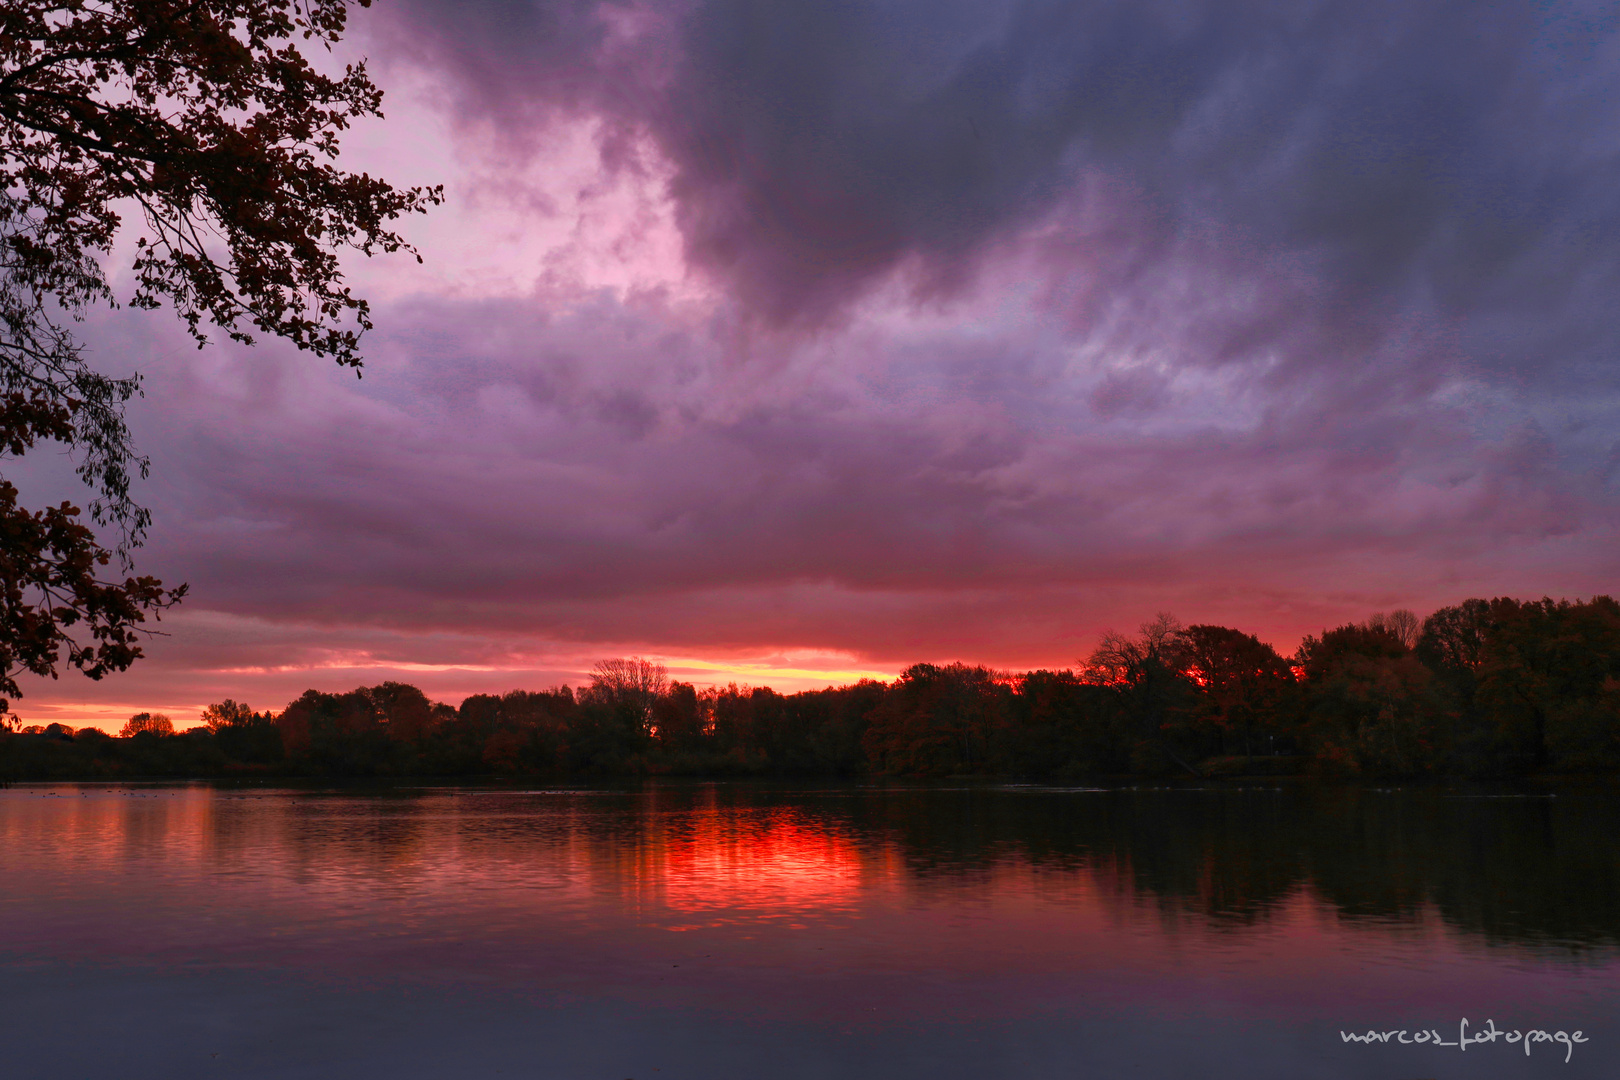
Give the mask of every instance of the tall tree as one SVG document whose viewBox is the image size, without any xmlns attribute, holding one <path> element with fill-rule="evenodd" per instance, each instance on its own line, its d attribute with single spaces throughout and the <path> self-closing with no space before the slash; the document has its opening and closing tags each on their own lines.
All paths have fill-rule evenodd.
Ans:
<svg viewBox="0 0 1620 1080">
<path fill-rule="evenodd" d="M 907 668 L 872 711 L 864 740 L 872 766 L 879 772 L 931 775 L 985 771 L 990 763 L 990 748 L 1007 719 L 1012 693 L 1008 678 L 988 668 L 957 663 L 942 666 L 923 663 Z"/>
<path fill-rule="evenodd" d="M 1320 638 L 1307 634 L 1296 652 L 1295 660 L 1307 682 L 1314 683 L 1326 678 L 1346 657 L 1352 656 L 1373 659 L 1392 659 L 1404 656 L 1410 651 L 1397 633 L 1380 624 L 1374 624 L 1370 621 L 1362 624 L 1351 623 L 1324 632 Z"/>
<path fill-rule="evenodd" d="M 1412 611 L 1405 609 L 1398 609 L 1387 613 L 1381 612 L 1375 613 L 1367 619 L 1364 625 L 1370 629 L 1385 631 L 1395 638 L 1403 647 L 1410 650 L 1416 647 L 1423 624 Z"/>
<path fill-rule="evenodd" d="M 131 717 L 121 729 L 120 736 L 127 738 L 142 734 L 169 735 L 174 733 L 172 721 L 165 714 L 142 712 Z"/>
<path fill-rule="evenodd" d="M 1447 768 L 1471 774 L 1488 774 L 1512 767 L 1512 750 L 1500 737 L 1492 719 L 1485 714 L 1478 699 L 1479 676 L 1494 618 L 1489 600 L 1471 598 L 1456 606 L 1440 608 L 1425 619 L 1413 654 L 1434 674 L 1440 691 L 1449 699 L 1447 708 L 1453 719 Z"/>
<path fill-rule="evenodd" d="M 1441 608 L 1424 620 L 1415 648 L 1421 660 L 1431 668 L 1442 672 L 1475 674 L 1481 664 L 1492 621 L 1490 602 L 1482 599 L 1468 599 L 1458 606 Z"/>
<path fill-rule="evenodd" d="M 1223 734 L 1234 733 L 1241 739 L 1245 755 L 1254 754 L 1254 737 L 1262 728 L 1276 724 L 1282 702 L 1295 681 L 1289 665 L 1270 645 L 1238 630 L 1213 625 L 1196 625 L 1185 628 L 1183 638 L 1189 662 L 1188 672 L 1203 690 L 1206 713 Z"/>
<path fill-rule="evenodd" d="M 1295 658 L 1302 675 L 1309 738 L 1319 765 L 1326 769 L 1382 775 L 1410 775 L 1433 770 L 1439 752 L 1443 708 L 1431 674 L 1410 648 L 1420 637 L 1413 630 L 1416 619 L 1392 621 L 1388 616 L 1375 616 L 1362 623 L 1347 624 L 1303 639 Z"/>
<path fill-rule="evenodd" d="M 601 660 L 593 668 L 590 685 L 582 692 L 581 699 L 584 703 L 608 706 L 631 717 L 644 734 L 650 734 L 653 724 L 654 704 L 669 688 L 668 672 L 664 665 L 638 657 Z"/>
<path fill-rule="evenodd" d="M 1620 764 L 1620 603 L 1605 595 L 1585 601 L 1518 601 L 1503 597 L 1490 602 L 1491 621 L 1479 667 L 1479 699 L 1517 769 L 1527 772 L 1547 767 L 1581 770 L 1613 768 Z"/>
<path fill-rule="evenodd" d="M 1177 748 L 1183 720 L 1193 709 L 1196 687 L 1188 673 L 1192 664 L 1184 626 L 1169 613 L 1160 613 L 1155 619 L 1142 624 L 1135 638 L 1109 631 L 1081 667 L 1086 681 L 1116 689 L 1137 730 L 1133 765 L 1148 772 L 1161 767 L 1163 758 L 1194 775 L 1201 775 Z"/>
<path fill-rule="evenodd" d="M 338 252 L 413 251 L 388 223 L 443 200 L 441 188 L 397 190 L 382 180 L 335 169 L 340 134 L 355 117 L 380 116 L 381 94 L 359 63 L 335 78 L 316 71 L 300 49 L 331 49 L 344 32 L 350 0 L 10 0 L 0 7 L 0 449 L 14 458 L 42 438 L 62 442 L 76 455 L 79 476 L 92 490 L 90 517 L 117 534 L 115 549 L 125 570 L 151 519 L 131 496 L 131 480 L 147 471 L 124 422 L 124 404 L 141 391 L 139 377 L 112 378 L 93 369 L 68 326 L 94 305 L 117 303 L 103 266 L 131 204 L 141 213 L 130 306 L 151 309 L 169 303 L 201 347 L 209 324 L 240 343 L 268 333 L 344 365 L 360 367 L 359 338 L 372 325 L 369 306 L 344 286 Z M 139 658 L 140 623 L 183 595 L 151 578 L 100 579 L 111 555 L 68 501 L 40 513 L 21 508 L 15 487 L 0 478 L 0 699 L 20 695 L 14 676 L 23 670 L 54 677 L 63 662 L 96 679 Z"/>
<path fill-rule="evenodd" d="M 248 705 L 227 698 L 222 702 L 210 704 L 204 708 L 200 716 L 201 723 L 211 732 L 216 734 L 224 729 L 252 722 L 257 716 Z"/>
</svg>

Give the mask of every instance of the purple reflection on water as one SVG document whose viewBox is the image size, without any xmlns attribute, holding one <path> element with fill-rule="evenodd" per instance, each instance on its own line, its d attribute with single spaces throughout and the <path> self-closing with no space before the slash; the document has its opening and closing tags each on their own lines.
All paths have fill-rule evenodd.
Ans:
<svg viewBox="0 0 1620 1080">
<path fill-rule="evenodd" d="M 1558 905 L 1569 886 L 1536 859 L 1571 858 L 1599 881 L 1616 871 L 1605 838 L 1587 836 L 1613 807 L 1366 796 L 1323 805 L 1289 792 L 970 790 L 674 785 L 611 791 L 433 789 L 340 791 L 81 786 L 0 790 L 0 980 L 13 1076 L 434 1076 L 1075 1076 L 1121 1070 L 1143 1075 L 1332 1076 L 1612 1076 L 1617 1063 L 1615 913 L 1598 898 L 1573 914 Z M 1568 1065 L 1554 1045 L 1451 1047 L 1344 1044 L 1340 1030 L 1439 1028 L 1452 1040 L 1461 1017 L 1506 1028 L 1583 1029 Z M 1450 844 L 1504 879 L 1461 882 L 1439 856 Z"/>
</svg>

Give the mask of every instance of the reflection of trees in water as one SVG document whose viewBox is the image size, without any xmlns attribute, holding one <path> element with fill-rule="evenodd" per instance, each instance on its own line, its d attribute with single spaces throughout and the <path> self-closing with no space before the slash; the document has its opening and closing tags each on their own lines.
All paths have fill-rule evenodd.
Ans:
<svg viewBox="0 0 1620 1080">
<path fill-rule="evenodd" d="M 1620 944 L 1620 859 L 1612 840 L 1620 823 L 1620 806 L 1610 797 L 1569 794 L 1554 798 L 1471 797 L 1437 792 L 1387 793 L 1356 791 L 1315 797 L 1324 833 L 1312 865 L 1312 879 L 1323 897 L 1350 914 L 1407 915 L 1425 901 L 1432 903 L 1449 924 L 1495 941 L 1578 948 Z"/>
<path fill-rule="evenodd" d="M 298 793 L 224 789 L 208 802 L 198 804 L 205 815 L 202 832 L 209 866 L 219 871 L 285 874 L 302 885 L 324 882 L 339 888 L 390 877 L 399 887 L 419 880 L 429 864 L 437 862 L 453 829 L 446 829 L 441 807 L 411 791 L 357 790 L 350 793 L 314 790 Z"/>
<path fill-rule="evenodd" d="M 305 881 L 370 876 L 380 883 L 574 885 L 654 910 L 840 906 L 879 882 L 921 895 L 1021 888 L 1006 876 L 1022 872 L 1057 901 L 1084 893 L 1112 908 L 1157 907 L 1169 923 L 1196 918 L 1213 930 L 1264 927 L 1304 892 L 1346 920 L 1416 926 L 1437 913 L 1450 927 L 1494 942 L 1579 950 L 1620 946 L 1620 799 L 1569 792 L 1554 798 L 1469 797 L 1458 792 L 1346 788 L 1252 789 L 1130 789 L 1070 792 L 980 787 L 963 789 L 723 784 L 664 785 L 576 794 L 409 792 L 305 795 L 215 806 L 205 814 L 208 859 L 229 865 L 270 859 Z M 118 832 L 126 844 L 155 844 L 176 824 L 142 804 Z"/>
<path fill-rule="evenodd" d="M 901 846 L 909 872 L 924 884 L 929 878 L 990 879 L 998 866 L 1014 859 L 1046 872 L 1094 874 L 1099 892 L 1121 889 L 1176 910 L 1193 910 L 1224 920 L 1255 921 L 1294 892 L 1305 879 L 1300 841 L 1288 831 L 1298 827 L 1276 797 L 1261 793 L 1120 790 L 1082 793 L 1050 793 L 986 789 L 949 792 L 917 789 L 873 793 L 856 811 L 862 826 L 893 838 Z"/>
<path fill-rule="evenodd" d="M 999 866 L 1015 859 L 1043 871 L 1099 873 L 1103 892 L 1116 875 L 1141 899 L 1151 899 L 1169 911 L 1201 914 L 1219 926 L 1263 923 L 1303 887 L 1348 919 L 1418 920 L 1430 905 L 1451 926 L 1496 942 L 1575 948 L 1620 945 L 1620 856 L 1611 839 L 1620 833 L 1620 803 L 1608 796 L 1568 794 L 1555 798 L 1476 797 L 1437 791 L 1384 791 L 1346 788 L 1272 791 L 1130 789 L 1089 793 L 870 789 L 860 797 L 825 801 L 817 810 L 872 842 L 885 838 L 898 846 L 914 883 L 990 881 Z"/>
</svg>

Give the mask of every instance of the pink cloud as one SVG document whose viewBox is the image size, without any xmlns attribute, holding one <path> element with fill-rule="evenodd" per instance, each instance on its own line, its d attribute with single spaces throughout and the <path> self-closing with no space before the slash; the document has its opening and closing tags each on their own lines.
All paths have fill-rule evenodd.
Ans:
<svg viewBox="0 0 1620 1080">
<path fill-rule="evenodd" d="M 596 656 L 665 656 L 703 682 L 767 671 L 783 687 L 950 658 L 1014 667 L 1070 665 L 1106 627 L 1130 627 L 1159 610 L 1256 631 L 1288 650 L 1302 634 L 1395 605 L 1422 611 L 1472 595 L 1590 595 L 1615 581 L 1614 252 L 1598 242 L 1618 212 L 1590 140 L 1596 105 L 1558 105 L 1571 73 L 1537 66 L 1545 32 L 1497 12 L 1488 33 L 1459 45 L 1439 14 L 1330 5 L 1302 22 L 1259 7 L 1232 18 L 1194 9 L 1179 30 L 1137 5 L 842 7 L 751 21 L 740 5 L 439 4 L 416 0 L 370 22 L 367 41 L 398 88 L 388 123 L 356 132 L 351 162 L 409 183 L 446 181 L 453 199 L 441 216 L 411 225 L 427 263 L 355 264 L 356 281 L 378 301 L 363 381 L 271 344 L 194 352 L 164 319 L 124 311 L 86 328 L 97 354 L 146 371 L 150 396 L 131 416 L 153 463 L 157 528 L 141 569 L 193 583 L 192 599 L 134 672 L 93 687 L 72 680 L 29 687 L 23 710 L 148 700 L 180 710 L 229 695 L 276 707 L 301 690 L 405 678 L 442 697 L 578 680 Z M 1577 74 L 1607 86 L 1609 69 L 1594 63 Z M 61 480 L 29 462 L 40 491 Z"/>
</svg>

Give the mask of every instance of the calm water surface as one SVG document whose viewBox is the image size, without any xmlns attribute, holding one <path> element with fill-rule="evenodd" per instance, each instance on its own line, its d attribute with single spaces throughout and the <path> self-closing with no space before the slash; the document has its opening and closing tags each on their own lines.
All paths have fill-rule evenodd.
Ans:
<svg viewBox="0 0 1620 1080">
<path fill-rule="evenodd" d="M 1620 798 L 1599 793 L 1231 789 L 913 788 L 672 784 L 620 790 L 402 789 L 386 791 L 24 785 L 0 791 L 0 1074 L 10 1077 L 512 1077 L 653 1080 L 711 1077 L 1616 1077 L 1620 1062 Z M 1340 1032 L 1435 1030 L 1454 1043 L 1464 1017 L 1477 1029 L 1581 1031 L 1586 1043 L 1419 1045 L 1345 1043 Z"/>
</svg>

